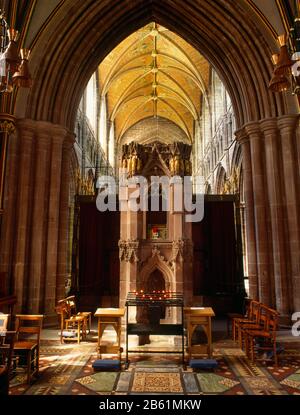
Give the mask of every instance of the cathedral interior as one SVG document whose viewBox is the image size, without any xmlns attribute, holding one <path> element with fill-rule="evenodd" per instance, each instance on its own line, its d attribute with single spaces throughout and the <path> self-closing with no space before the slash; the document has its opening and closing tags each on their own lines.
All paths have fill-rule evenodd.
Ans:
<svg viewBox="0 0 300 415">
<path fill-rule="evenodd" d="M 299 124 L 300 84 L 300 0 L 82 0 L 0 0 L 1 35 L 0 79 L 0 395 L 132 395 L 136 394 L 261 395 L 300 395 L 300 347 L 299 343 L 300 295 L 300 131 Z"/>
</svg>

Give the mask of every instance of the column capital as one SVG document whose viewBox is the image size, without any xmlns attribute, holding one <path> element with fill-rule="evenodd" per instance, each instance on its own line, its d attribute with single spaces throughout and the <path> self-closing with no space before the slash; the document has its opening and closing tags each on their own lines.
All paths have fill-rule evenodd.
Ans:
<svg viewBox="0 0 300 415">
<path fill-rule="evenodd" d="M 261 134 L 261 131 L 260 126 L 258 122 L 250 122 L 246 124 L 245 123 L 244 128 L 246 132 L 249 136 L 250 139 L 255 138 L 259 138 Z"/>
<path fill-rule="evenodd" d="M 67 150 L 70 150 L 73 146 L 75 142 L 75 134 L 70 132 L 68 132 L 64 140 L 63 144 L 63 148 Z"/>
<path fill-rule="evenodd" d="M 11 134 L 15 132 L 15 117 L 9 114 L 4 113 L 0 113 L 0 132 L 5 133 Z"/>
<path fill-rule="evenodd" d="M 276 133 L 277 129 L 277 118 L 268 118 L 260 121 L 260 123 L 261 129 L 264 134 L 271 133 Z"/>
<path fill-rule="evenodd" d="M 292 115 L 288 115 L 282 116 L 277 118 L 277 123 L 278 127 L 282 132 L 282 130 L 286 130 L 290 132 L 296 130 L 296 129 L 299 124 L 300 115 L 298 114 L 294 114 Z"/>
<path fill-rule="evenodd" d="M 240 143 L 241 144 L 243 144 L 249 141 L 249 137 L 244 128 L 241 129 L 236 131 L 235 130 L 236 141 Z"/>
<path fill-rule="evenodd" d="M 36 128 L 34 120 L 28 119 L 17 119 L 16 122 L 17 129 L 22 136 L 32 136 L 35 134 Z"/>
</svg>

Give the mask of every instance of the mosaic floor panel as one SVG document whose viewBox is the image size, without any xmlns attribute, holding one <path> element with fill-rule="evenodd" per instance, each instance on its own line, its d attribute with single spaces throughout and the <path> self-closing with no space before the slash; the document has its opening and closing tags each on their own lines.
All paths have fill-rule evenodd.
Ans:
<svg viewBox="0 0 300 415">
<path fill-rule="evenodd" d="M 128 369 L 120 372 L 115 371 L 95 372 L 91 366 L 96 357 L 96 343 L 88 343 L 61 345 L 55 341 L 42 342 L 40 364 L 41 368 L 39 378 L 30 386 L 25 384 L 25 377 L 23 373 L 18 373 L 10 382 L 10 394 L 17 395 L 23 394 L 30 395 L 83 395 L 160 394 L 239 395 L 300 395 L 300 349 L 286 350 L 280 354 L 279 365 L 276 369 L 273 365 L 252 364 L 243 353 L 231 340 L 215 345 L 214 350 L 214 357 L 218 362 L 218 367 L 213 370 L 204 370 L 196 372 L 189 368 L 183 368 L 175 356 L 167 355 L 161 355 L 133 356 Z"/>
</svg>

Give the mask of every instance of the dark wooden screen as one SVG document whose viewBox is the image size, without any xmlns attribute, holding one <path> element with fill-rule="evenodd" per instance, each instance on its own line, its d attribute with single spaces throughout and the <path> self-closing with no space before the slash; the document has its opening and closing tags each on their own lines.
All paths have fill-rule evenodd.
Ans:
<svg viewBox="0 0 300 415">
<path fill-rule="evenodd" d="M 194 295 L 199 296 L 203 296 L 205 305 L 213 305 L 223 311 L 231 311 L 240 309 L 245 292 L 244 293 L 243 273 L 241 267 L 241 258 L 238 257 L 241 250 L 238 246 L 240 239 L 237 234 L 241 229 L 235 225 L 235 211 L 234 200 L 232 197 L 216 196 L 207 196 L 205 202 L 205 209 L 204 218 L 201 222 L 193 223 L 192 230 L 194 249 L 194 264 L 193 268 L 194 276 Z"/>
<path fill-rule="evenodd" d="M 119 293 L 119 280 L 120 268 L 118 252 L 118 243 L 120 235 L 120 215 L 118 211 L 114 212 L 101 212 L 97 210 L 95 202 L 80 204 L 79 244 L 79 299 L 81 308 L 87 308 L 103 306 L 117 306 Z M 103 302 L 105 297 L 105 303 Z"/>
</svg>

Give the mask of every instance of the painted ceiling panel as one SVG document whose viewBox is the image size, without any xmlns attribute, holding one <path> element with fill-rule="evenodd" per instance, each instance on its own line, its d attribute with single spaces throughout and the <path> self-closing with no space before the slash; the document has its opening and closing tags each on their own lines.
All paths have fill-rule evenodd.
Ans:
<svg viewBox="0 0 300 415">
<path fill-rule="evenodd" d="M 155 23 L 151 23 L 132 34 L 117 46 L 102 62 L 99 67 L 99 73 L 101 94 L 107 96 L 109 119 L 115 121 L 117 141 L 121 139 L 128 129 L 141 120 L 151 117 L 162 117 L 176 124 L 185 132 L 188 141 L 193 134 L 194 120 L 199 117 L 201 101 L 201 96 L 206 94 L 208 87 L 210 66 L 200 53 L 184 40 L 164 27 Z"/>
</svg>

